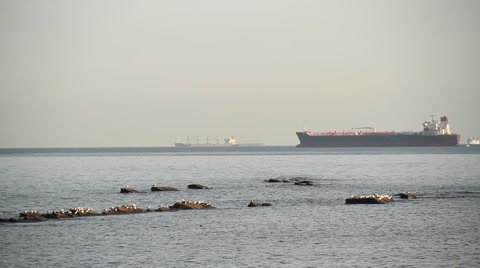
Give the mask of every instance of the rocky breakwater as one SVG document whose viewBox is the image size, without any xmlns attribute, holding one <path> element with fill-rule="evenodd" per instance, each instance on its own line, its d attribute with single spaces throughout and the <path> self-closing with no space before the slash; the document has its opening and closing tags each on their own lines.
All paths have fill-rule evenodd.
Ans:
<svg viewBox="0 0 480 268">
<path fill-rule="evenodd" d="M 0 219 L 0 222 L 10 222 L 14 223 L 19 222 L 38 222 L 46 220 L 46 219 L 42 217 L 42 215 L 39 211 L 35 210 L 30 210 L 32 211 L 24 211 L 20 213 L 19 212 L 19 217 L 15 217 L 7 219 Z"/>
<path fill-rule="evenodd" d="M 170 205 L 170 209 L 198 209 L 213 208 L 210 202 L 198 201 L 191 201 L 181 200 L 183 201 L 178 201 L 171 206 Z"/>
<path fill-rule="evenodd" d="M 53 219 L 61 219 L 81 217 L 92 216 L 122 215 L 127 214 L 133 214 L 153 212 L 157 212 L 181 210 L 214 208 L 210 202 L 198 201 L 189 201 L 184 200 L 175 202 L 172 206 L 160 206 L 156 209 L 152 209 L 149 205 L 146 209 L 141 208 L 134 204 L 123 205 L 107 208 L 102 213 L 96 212 L 89 208 L 85 208 L 77 207 L 66 210 L 63 209 L 54 211 L 48 211 L 43 214 L 36 210 L 26 211 L 22 212 L 19 217 L 7 218 L 0 218 L 0 222 L 20 223 L 37 222 Z"/>
<path fill-rule="evenodd" d="M 346 204 L 383 204 L 385 203 L 394 201 L 393 197 L 389 195 L 384 195 L 374 194 L 372 195 L 364 195 L 358 196 L 352 195 L 350 198 L 346 199 Z"/>
<path fill-rule="evenodd" d="M 0 217 L 0 222 L 37 222 L 44 221 L 50 219 L 73 218 L 77 217 L 96 216 L 102 215 L 100 212 L 96 212 L 89 208 L 75 207 L 66 210 L 64 209 L 49 211 L 45 213 L 41 213 L 37 210 L 25 211 L 19 213 L 19 217 L 15 217 L 6 219 L 5 218 L 1 219 Z"/>
<path fill-rule="evenodd" d="M 52 211 L 48 211 L 44 214 L 40 215 L 43 217 L 48 219 L 69 218 L 78 217 L 93 216 L 97 216 L 102 214 L 94 211 L 90 208 L 76 207 L 67 210 L 61 209 L 62 210 Z"/>
<path fill-rule="evenodd" d="M 137 205 L 133 203 L 134 204 L 117 205 L 119 206 L 112 207 L 105 209 L 102 213 L 102 215 L 108 215 L 127 214 L 142 213 L 149 212 L 150 207 L 146 208 L 148 209 L 143 209 L 139 207 L 137 207 Z"/>
</svg>

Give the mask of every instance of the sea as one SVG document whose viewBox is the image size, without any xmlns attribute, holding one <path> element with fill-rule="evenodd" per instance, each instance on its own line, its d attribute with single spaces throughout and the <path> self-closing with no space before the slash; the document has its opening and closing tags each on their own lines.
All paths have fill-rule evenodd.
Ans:
<svg viewBox="0 0 480 268">
<path fill-rule="evenodd" d="M 75 218 L 23 223 L 0 223 L 0 267 L 480 267 L 480 146 L 459 145 L 454 147 L 354 148 L 296 148 L 292 146 L 197 148 L 154 147 L 150 148 L 86 148 L 0 149 L 0 218 L 18 217 L 21 211 L 37 210 L 41 212 L 81 207 L 100 212 L 113 206 L 134 204 L 140 208 L 169 206 L 180 200 L 211 202 L 214 208 L 206 209 Z M 386 194 L 394 196 L 395 201 L 383 204 L 345 204 L 346 199 L 354 195 Z M 314 185 L 297 185 L 288 182 L 272 183 L 265 181 L 273 178 L 283 180 L 310 180 Z M 152 184 L 176 187 L 179 191 L 151 192 Z M 119 189 L 127 185 L 136 189 L 139 193 L 123 194 Z M 417 199 L 402 199 L 395 195 L 404 192 L 416 194 Z M 188 184 L 203 184 L 211 189 L 187 189 Z M 247 207 L 252 199 L 272 206 Z"/>
</svg>

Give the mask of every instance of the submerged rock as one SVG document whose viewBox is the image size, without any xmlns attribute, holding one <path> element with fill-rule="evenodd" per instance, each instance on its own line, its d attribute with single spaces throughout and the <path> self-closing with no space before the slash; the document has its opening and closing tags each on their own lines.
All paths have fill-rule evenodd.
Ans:
<svg viewBox="0 0 480 268">
<path fill-rule="evenodd" d="M 305 180 L 304 181 L 300 181 L 293 183 L 296 185 L 313 185 L 313 181 Z"/>
<path fill-rule="evenodd" d="M 0 219 L 0 222 L 5 222 L 16 223 L 21 222 L 22 219 L 15 217 L 11 217 L 13 218 L 4 218 Z"/>
<path fill-rule="evenodd" d="M 27 211 L 21 212 L 19 215 L 21 216 L 18 218 L 11 218 L 10 217 L 9 222 L 37 222 L 46 220 L 40 212 L 36 210 L 31 210 L 33 211 Z"/>
<path fill-rule="evenodd" d="M 270 183 L 281 183 L 279 182 L 288 183 L 293 183 L 296 185 L 313 185 L 313 181 L 312 181 L 305 177 L 287 177 L 285 178 L 271 178 L 263 181 Z"/>
<path fill-rule="evenodd" d="M 355 196 L 351 196 L 350 198 L 346 199 L 346 204 L 382 204 L 388 202 L 394 201 L 393 197 L 388 195 L 383 195 L 373 194 L 375 195 Z"/>
<path fill-rule="evenodd" d="M 158 186 L 154 185 L 151 187 L 151 191 L 178 191 L 178 189 L 174 187 L 168 186 Z"/>
<path fill-rule="evenodd" d="M 274 183 L 278 183 L 282 182 L 286 183 L 290 183 L 293 181 L 289 179 L 284 178 L 286 179 L 273 178 L 269 178 L 271 179 L 265 180 L 265 182 Z"/>
<path fill-rule="evenodd" d="M 416 195 L 409 192 L 405 192 L 397 194 L 401 197 L 399 198 L 406 199 L 412 199 L 416 198 Z"/>
<path fill-rule="evenodd" d="M 265 182 L 276 183 L 281 182 L 281 180 L 279 179 L 270 178 L 269 180 L 265 180 Z"/>
<path fill-rule="evenodd" d="M 251 200 L 249 204 L 248 203 L 248 207 L 252 207 L 265 206 L 272 206 L 272 204 L 270 203 L 261 203 L 255 200 Z"/>
</svg>

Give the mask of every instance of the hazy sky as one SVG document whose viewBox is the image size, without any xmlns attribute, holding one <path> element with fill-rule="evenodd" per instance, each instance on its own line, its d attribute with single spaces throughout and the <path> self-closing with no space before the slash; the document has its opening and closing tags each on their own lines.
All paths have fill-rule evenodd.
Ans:
<svg viewBox="0 0 480 268">
<path fill-rule="evenodd" d="M 448 116 L 452 130 L 462 135 L 462 143 L 468 136 L 480 136 L 480 1 L 441 0 L 315 1 L 248 0 L 134 1 L 46 1 L 0 0 L 0 147 L 165 146 L 171 146 L 178 140 L 185 141 L 186 136 L 235 136 L 240 140 L 261 140 L 267 145 L 295 145 L 299 143 L 294 132 L 305 128 L 314 131 L 347 130 L 353 127 L 372 126 L 379 130 L 421 130 L 421 124 L 431 113 Z"/>
</svg>

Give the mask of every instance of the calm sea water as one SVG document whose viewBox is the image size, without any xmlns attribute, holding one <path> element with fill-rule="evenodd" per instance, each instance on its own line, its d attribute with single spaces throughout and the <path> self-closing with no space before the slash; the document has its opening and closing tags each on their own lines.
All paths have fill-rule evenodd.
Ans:
<svg viewBox="0 0 480 268">
<path fill-rule="evenodd" d="M 47 211 L 80 206 L 100 211 L 111 206 L 134 203 L 143 208 L 170 205 L 181 199 L 210 201 L 217 209 L 54 220 L 36 223 L 0 224 L 0 267 L 374 267 L 480 267 L 480 147 L 459 146 L 444 148 L 384 148 L 300 149 L 289 147 L 230 148 L 212 149 L 132 148 L 43 149 L 0 150 L 0 218 L 12 217 L 25 210 Z M 404 191 L 415 193 L 419 198 L 378 205 L 345 205 L 345 199 L 355 194 L 395 194 Z M 314 186 L 301 186 L 288 183 L 265 183 L 266 179 L 300 177 L 314 181 Z M 154 184 L 178 187 L 178 192 L 150 192 L 150 186 Z M 250 199 L 273 203 L 271 207 L 247 208 Z M 122 194 L 118 191 L 126 184 L 145 193 Z M 205 190 L 186 189 L 190 183 L 200 183 L 214 188 Z"/>
</svg>

